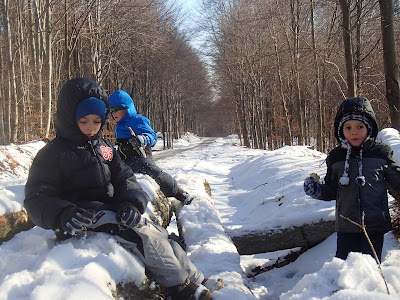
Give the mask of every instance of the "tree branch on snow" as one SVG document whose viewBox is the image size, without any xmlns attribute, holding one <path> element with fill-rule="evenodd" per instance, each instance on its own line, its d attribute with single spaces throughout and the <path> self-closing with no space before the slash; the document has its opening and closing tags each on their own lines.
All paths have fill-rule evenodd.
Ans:
<svg viewBox="0 0 400 300">
<path fill-rule="evenodd" d="M 390 294 L 387 282 L 382 269 L 381 266 L 381 264 L 374 248 L 372 242 L 371 242 L 366 230 L 366 227 L 364 222 L 365 218 L 365 212 L 363 212 L 362 219 L 362 225 L 359 224 L 346 217 L 341 214 L 339 216 L 346 220 L 362 229 L 363 232 L 366 237 L 371 248 L 374 254 L 375 259 L 378 264 L 381 274 L 385 283 L 386 289 L 388 294 L 390 295 Z"/>
</svg>

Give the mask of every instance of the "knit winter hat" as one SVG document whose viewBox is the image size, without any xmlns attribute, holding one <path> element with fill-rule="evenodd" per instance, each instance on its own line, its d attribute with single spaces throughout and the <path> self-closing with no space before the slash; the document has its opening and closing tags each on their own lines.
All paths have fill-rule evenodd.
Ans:
<svg viewBox="0 0 400 300">
<path fill-rule="evenodd" d="M 367 117 L 358 113 L 350 113 L 343 116 L 343 117 L 340 121 L 338 127 L 338 135 L 341 142 L 345 141 L 343 130 L 344 123 L 350 120 L 355 120 L 363 122 L 366 125 L 367 129 L 367 135 L 366 140 L 367 140 L 371 137 L 372 131 L 372 127 L 371 123 Z"/>
<path fill-rule="evenodd" d="M 93 114 L 100 116 L 102 119 L 102 123 L 104 123 L 105 119 L 106 107 L 105 103 L 101 100 L 92 96 L 81 101 L 78 105 L 76 111 L 76 120 L 78 120 L 88 115 Z"/>
<path fill-rule="evenodd" d="M 363 144 L 371 138 L 372 126 L 368 118 L 363 115 L 356 113 L 349 113 L 344 116 L 340 121 L 338 127 L 338 133 L 337 131 L 342 148 L 347 149 L 346 159 L 345 162 L 344 171 L 342 176 L 339 180 L 340 185 L 344 186 L 349 184 L 349 166 L 350 156 L 352 151 L 352 147 L 350 143 L 346 140 L 344 136 L 343 129 L 345 123 L 350 120 L 355 120 L 363 122 L 367 128 L 367 136 L 360 148 L 359 156 L 357 156 L 358 168 L 359 168 L 358 175 L 356 179 L 356 183 L 360 186 L 365 186 L 366 180 L 362 173 L 362 166 L 363 168 L 362 162 Z"/>
</svg>

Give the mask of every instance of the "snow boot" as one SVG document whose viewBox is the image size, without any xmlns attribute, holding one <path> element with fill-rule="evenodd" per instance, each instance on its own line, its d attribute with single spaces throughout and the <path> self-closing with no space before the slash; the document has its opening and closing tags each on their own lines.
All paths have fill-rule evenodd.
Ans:
<svg viewBox="0 0 400 300">
<path fill-rule="evenodd" d="M 187 280 L 188 281 L 184 283 L 184 288 L 171 297 L 174 300 L 211 300 L 212 298 L 212 294 L 205 286 L 196 284 Z"/>
<path fill-rule="evenodd" d="M 175 194 L 175 198 L 181 202 L 185 205 L 189 205 L 194 199 L 194 197 L 189 194 L 189 193 L 185 191 L 180 188 L 178 188 L 178 191 L 176 195 Z"/>
</svg>

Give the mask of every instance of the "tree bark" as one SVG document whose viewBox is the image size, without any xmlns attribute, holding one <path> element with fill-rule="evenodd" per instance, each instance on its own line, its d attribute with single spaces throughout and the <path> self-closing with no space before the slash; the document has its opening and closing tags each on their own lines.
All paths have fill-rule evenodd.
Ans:
<svg viewBox="0 0 400 300">
<path fill-rule="evenodd" d="M 382 35 L 383 53 L 386 87 L 386 98 L 389 105 L 390 114 L 392 126 L 398 130 L 400 130 L 400 101 L 399 78 L 399 73 L 396 53 L 396 44 L 395 40 L 393 19 L 394 19 L 394 0 L 379 0 L 381 16 L 381 25 Z"/>
<path fill-rule="evenodd" d="M 318 110 L 317 113 L 317 149 L 324 153 L 324 148 L 323 135 L 323 125 L 322 118 L 323 112 L 322 103 L 320 95 L 320 80 L 319 67 L 316 47 L 315 34 L 315 30 L 314 25 L 315 27 L 314 16 L 314 0 L 310 0 L 311 12 L 311 19 L 312 43 L 314 63 L 315 75 L 315 90 Z"/>
<path fill-rule="evenodd" d="M 277 42 L 275 37 L 273 37 L 274 43 L 275 54 L 277 63 L 278 73 L 278 77 L 280 89 L 280 94 L 282 106 L 286 121 L 286 127 L 287 135 L 285 139 L 285 144 L 288 145 L 292 145 L 292 134 L 291 130 L 289 114 L 288 112 L 287 105 L 284 92 L 281 71 L 281 64 L 279 55 Z"/>
<path fill-rule="evenodd" d="M 301 103 L 300 75 L 299 64 L 299 59 L 300 55 L 299 50 L 299 45 L 300 23 L 299 25 L 300 17 L 300 4 L 298 0 L 294 1 L 292 0 L 291 3 L 292 26 L 293 40 L 293 65 L 295 80 L 295 85 L 296 113 L 297 121 L 299 129 L 298 134 L 298 144 L 303 146 L 304 142 L 304 126 L 303 107 Z M 295 14 L 294 9 L 296 5 L 296 12 Z"/>
<path fill-rule="evenodd" d="M 46 23 L 45 41 L 46 45 L 45 58 L 47 80 L 46 91 L 46 124 L 45 137 L 48 138 L 50 134 L 52 104 L 52 49 L 51 44 L 52 40 L 51 27 L 51 8 L 50 4 L 51 0 L 46 0 L 46 14 L 45 25 Z"/>
<path fill-rule="evenodd" d="M 353 59 L 352 43 L 351 32 L 350 6 L 349 0 L 339 0 L 341 6 L 343 18 L 342 22 L 343 32 L 343 36 L 345 55 L 346 72 L 347 92 L 347 97 L 353 97 L 356 95 L 355 86 L 354 66 Z"/>
<path fill-rule="evenodd" d="M 6 53 L 7 73 L 8 77 L 10 101 L 9 105 L 10 109 L 10 142 L 14 143 L 17 141 L 18 115 L 17 94 L 15 78 L 15 67 L 13 58 L 12 35 L 10 26 L 9 5 L 9 0 L 3 0 L 3 6 L 4 10 L 3 17 L 3 23 L 5 35 L 6 43 Z"/>
</svg>

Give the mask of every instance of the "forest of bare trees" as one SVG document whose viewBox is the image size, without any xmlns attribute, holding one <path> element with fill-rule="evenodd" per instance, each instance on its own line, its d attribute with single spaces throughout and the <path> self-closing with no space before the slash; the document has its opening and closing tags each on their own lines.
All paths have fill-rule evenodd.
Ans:
<svg viewBox="0 0 400 300">
<path fill-rule="evenodd" d="M 300 144 L 315 145 L 318 150 L 325 151 L 331 149 L 335 142 L 333 128 L 333 122 L 338 106 L 345 98 L 355 96 L 365 96 L 370 99 L 377 115 L 380 127 L 391 127 L 390 115 L 394 120 L 399 102 L 399 95 L 394 92 L 399 80 L 386 73 L 386 65 L 398 74 L 395 45 L 400 40 L 394 40 L 387 48 L 393 56 L 384 64 L 384 52 L 382 38 L 387 31 L 400 32 L 398 8 L 398 1 L 379 0 L 237 0 L 233 1 L 215 0 L 205 0 L 203 3 L 207 17 L 203 25 L 210 33 L 209 38 L 213 51 L 209 53 L 212 57 L 217 81 L 221 110 L 227 118 L 224 123 L 228 131 L 238 133 L 244 145 L 251 147 L 272 149 L 286 145 Z M 389 97 L 389 93 L 393 98 L 392 107 L 388 105 Z M 390 14 L 395 14 L 395 24 L 390 18 Z M 381 13 L 381 3 L 387 16 Z M 389 80 L 393 86 L 385 88 Z M 392 38 L 400 36 L 392 34 Z"/>
<path fill-rule="evenodd" d="M 380 127 L 400 127 L 400 118 L 397 113 L 399 101 L 398 66 L 399 21 L 398 0 L 202 0 L 201 19 L 196 30 L 206 37 L 203 50 L 194 49 L 189 42 L 190 32 L 185 32 L 179 25 L 180 12 L 172 0 L 0 0 L 0 144 L 21 143 L 40 138 L 54 138 L 54 118 L 58 91 L 67 80 L 74 77 L 89 77 L 99 82 L 111 93 L 122 88 L 133 96 L 138 112 L 149 118 L 154 129 L 166 135 L 165 146 L 170 147 L 174 137 L 189 130 L 199 135 L 219 135 L 238 134 L 244 146 L 265 149 L 273 149 L 286 145 L 314 145 L 318 150 L 327 151 L 334 145 L 333 120 L 338 106 L 343 99 L 352 96 L 365 96 L 370 99 L 377 116 Z M 108 134 L 112 137 L 112 125 Z"/>
<path fill-rule="evenodd" d="M 206 70 L 196 53 L 187 42 L 185 36 L 177 30 L 176 12 L 160 0 L 91 0 L 87 1 L 69 0 L 1 0 L 0 11 L 0 62 L 1 68 L 0 91 L 0 144 L 19 143 L 41 138 L 54 138 L 54 117 L 58 91 L 67 80 L 74 77 L 90 77 L 103 85 L 109 93 L 121 88 L 130 93 L 135 101 L 138 112 L 149 117 L 155 129 L 168 134 L 166 142 L 170 143 L 179 133 L 190 130 L 202 135 L 201 115 L 210 99 L 210 89 Z"/>
</svg>

